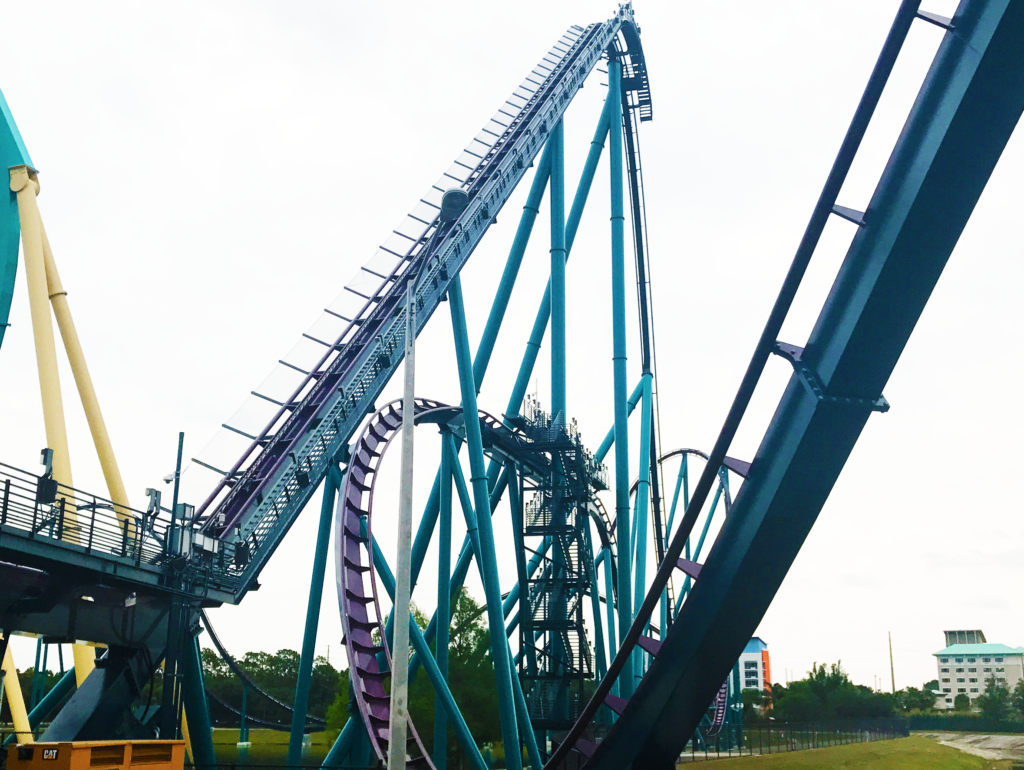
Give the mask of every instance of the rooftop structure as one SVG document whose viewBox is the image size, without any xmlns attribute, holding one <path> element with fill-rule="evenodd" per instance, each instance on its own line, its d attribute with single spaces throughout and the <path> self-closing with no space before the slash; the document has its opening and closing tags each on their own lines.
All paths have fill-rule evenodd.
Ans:
<svg viewBox="0 0 1024 770">
<path fill-rule="evenodd" d="M 986 641 L 984 634 L 981 630 L 959 630 L 955 631 L 944 631 L 947 646 L 958 644 L 984 644 Z"/>
</svg>

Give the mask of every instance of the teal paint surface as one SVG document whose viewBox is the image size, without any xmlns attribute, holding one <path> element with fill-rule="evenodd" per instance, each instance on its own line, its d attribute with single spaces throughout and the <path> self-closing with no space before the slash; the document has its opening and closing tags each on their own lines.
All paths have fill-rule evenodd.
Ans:
<svg viewBox="0 0 1024 770">
<path fill-rule="evenodd" d="M 315 550 L 302 647 L 298 672 L 287 760 L 289 765 L 301 765 L 303 741 L 318 625 L 335 502 L 337 491 L 341 483 L 341 474 L 336 466 L 331 466 L 324 483 L 321 512 Z M 243 704 L 245 696 L 245 688 L 243 688 Z"/>
<path fill-rule="evenodd" d="M 0 347 L 8 325 L 18 261 L 20 230 L 16 195 L 10 191 L 9 183 L 3 185 L 7 191 L 6 205 L 0 205 Z M 33 166 L 32 162 L 4 96 L 0 91 L 0 160 L 4 168 L 21 165 Z"/>
<path fill-rule="evenodd" d="M 626 400 L 627 376 L 623 187 L 623 139 L 620 125 L 622 112 L 621 89 L 622 66 L 619 61 L 610 61 L 608 70 L 610 114 L 615 116 L 615 130 L 609 130 L 609 143 L 611 210 L 611 241 L 614 425 L 616 525 L 617 542 L 621 544 L 618 550 L 618 611 L 620 646 L 624 643 L 633 620 L 631 568 L 631 530 L 629 496 L 628 417 Z M 619 676 L 619 696 L 628 699 L 632 694 L 634 681 L 633 658 L 629 659 Z"/>
</svg>

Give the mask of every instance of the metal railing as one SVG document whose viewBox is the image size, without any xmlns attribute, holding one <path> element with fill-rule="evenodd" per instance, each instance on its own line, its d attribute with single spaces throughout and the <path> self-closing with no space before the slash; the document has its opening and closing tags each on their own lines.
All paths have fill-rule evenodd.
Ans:
<svg viewBox="0 0 1024 770">
<path fill-rule="evenodd" d="M 732 757 L 765 755 L 908 737 L 910 733 L 909 724 L 906 719 L 871 719 L 813 723 L 777 723 L 742 725 L 727 725 L 713 735 L 709 727 L 701 727 L 687 745 L 679 761 L 684 762 L 701 761 Z"/>
<path fill-rule="evenodd" d="M 212 588 L 232 591 L 244 566 L 241 549 L 234 543 L 219 541 L 215 545 L 196 540 L 192 528 L 177 522 L 172 531 L 171 513 L 165 509 L 143 512 L 96 495 L 61 484 L 50 476 L 39 476 L 0 462 L 0 545 L 13 549 L 12 539 L 50 543 L 55 547 L 161 574 L 167 572 L 170 561 L 177 560 L 180 568 L 191 569 L 202 576 L 205 584 Z"/>
</svg>

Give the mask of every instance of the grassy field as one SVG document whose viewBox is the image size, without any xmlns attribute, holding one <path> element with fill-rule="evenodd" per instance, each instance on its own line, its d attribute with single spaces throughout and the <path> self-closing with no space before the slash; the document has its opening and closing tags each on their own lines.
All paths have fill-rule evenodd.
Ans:
<svg viewBox="0 0 1024 770">
<path fill-rule="evenodd" d="M 239 731 L 235 729 L 218 729 L 213 732 L 214 748 L 218 762 L 226 764 L 277 765 L 286 765 L 289 735 L 287 732 L 264 729 L 250 729 L 250 741 L 252 745 L 247 749 L 236 749 Z M 331 733 L 323 732 L 312 734 L 312 745 L 303 757 L 302 764 L 313 766 L 319 766 L 329 750 L 336 735 L 336 731 Z"/>
<path fill-rule="evenodd" d="M 941 745 L 928 738 L 916 736 L 901 739 L 858 744 L 760 757 L 751 757 L 717 760 L 707 767 L 711 770 L 820 770 L 838 768 L 845 770 L 1011 770 L 1012 762 L 987 760 Z M 690 762 L 678 767 L 691 767 Z"/>
</svg>

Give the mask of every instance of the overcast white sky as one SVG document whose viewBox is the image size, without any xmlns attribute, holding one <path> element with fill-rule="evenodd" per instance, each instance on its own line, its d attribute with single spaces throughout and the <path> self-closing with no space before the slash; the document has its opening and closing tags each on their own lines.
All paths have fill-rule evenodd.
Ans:
<svg viewBox="0 0 1024 770">
<path fill-rule="evenodd" d="M 0 83 L 41 176 L 40 205 L 132 500 L 144 506 L 144 489 L 173 469 L 177 431 L 186 432 L 186 456 L 194 457 L 568 26 L 604 20 L 614 3 L 520 1 L 513 6 L 463 1 L 443 3 L 179 3 L 174 5 L 33 3 L 3 9 L 9 43 L 0 49 Z M 1024 645 L 1020 605 L 1024 527 L 1012 480 L 1022 460 L 1019 355 L 1024 143 L 1012 138 L 885 392 L 893 409 L 872 419 L 758 632 L 770 645 L 775 679 L 802 675 L 814 662 L 841 660 L 858 683 L 888 682 L 887 632 L 892 631 L 897 688 L 930 680 L 944 628 L 982 628 L 990 641 Z M 657 320 L 663 447 L 711 447 L 895 12 L 896 1 L 690 3 L 642 2 L 636 7 L 651 76 L 655 120 L 641 127 Z M 607 159 L 603 160 L 568 269 L 569 409 L 594 448 L 611 423 Z M 231 651 L 299 649 L 319 506 L 317 499 L 296 524 L 244 604 L 212 613 L 219 631 Z M 45 441 L 21 270 L 9 330 L 0 354 L 0 460 L 32 470 Z M 920 21 L 914 28 L 840 203 L 863 209 L 943 33 Z M 481 397 L 481 408 L 502 413 L 547 274 L 547 212 L 545 203 Z M 526 195 L 522 185 L 463 274 L 474 347 Z M 852 235 L 852 224 L 831 222 L 782 339 L 803 344 Z M 418 393 L 457 404 L 458 393 L 446 306 L 421 337 Z M 567 114 L 567 195 L 571 197 L 606 89 L 595 74 Z M 790 370 L 773 360 L 731 454 L 751 458 Z M 104 491 L 68 369 L 63 375 L 76 487 Z M 331 566 L 325 588 L 317 651 L 339 662 L 341 633 Z M 437 443 L 430 429 L 418 432 L 417 501 L 426 499 Z M 393 552 L 386 493 L 374 524 L 387 554 Z M 547 404 L 547 347 L 537 371 L 539 397 Z M 630 385 L 640 374 L 635 335 L 630 340 Z M 30 641 L 15 646 L 19 667 L 31 665 Z M 952 16 L 956 3 L 934 0 L 927 10 Z M 397 484 L 397 456 L 381 484 Z M 506 584 L 515 572 L 510 556 L 502 564 Z M 507 517 L 497 516 L 498 535 L 508 537 Z"/>
</svg>

